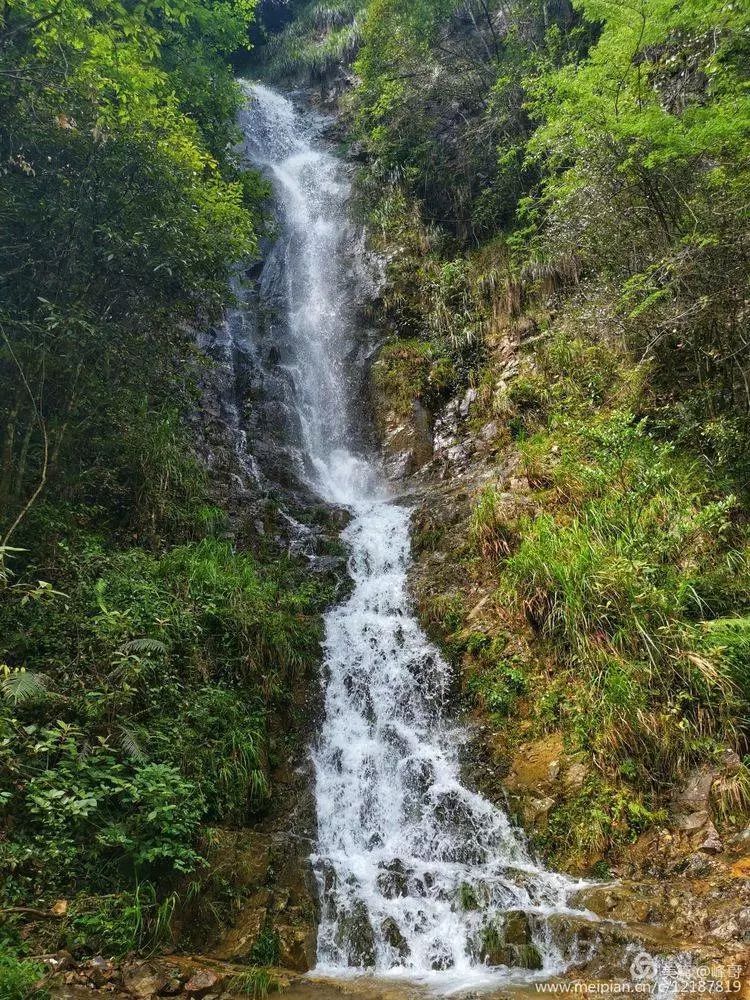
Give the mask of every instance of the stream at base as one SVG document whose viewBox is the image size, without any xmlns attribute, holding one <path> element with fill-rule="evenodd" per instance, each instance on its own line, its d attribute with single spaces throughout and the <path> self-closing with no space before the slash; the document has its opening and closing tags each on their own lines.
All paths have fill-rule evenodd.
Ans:
<svg viewBox="0 0 750 1000">
<path fill-rule="evenodd" d="M 323 676 L 325 714 L 313 751 L 318 842 L 312 859 L 321 901 L 317 973 L 342 978 L 367 970 L 379 976 L 425 984 L 443 991 L 536 981 L 558 975 L 577 957 L 554 929 L 564 915 L 594 918 L 568 904 L 580 884 L 540 867 L 503 811 L 462 784 L 459 760 L 466 735 L 447 710 L 450 668 L 417 623 L 406 588 L 410 553 L 410 513 L 391 493 L 375 458 L 351 442 L 362 439 L 356 392 L 364 374 L 358 325 L 366 281 L 360 237 L 349 220 L 350 184 L 345 166 L 325 147 L 323 119 L 263 86 L 248 86 L 249 104 L 243 119 L 248 157 L 273 181 L 280 231 L 261 278 L 261 295 L 283 312 L 274 364 L 284 375 L 288 406 L 295 413 L 297 471 L 326 502 L 347 508 L 352 518 L 342 537 L 349 547 L 353 590 L 347 601 L 327 614 Z"/>
</svg>

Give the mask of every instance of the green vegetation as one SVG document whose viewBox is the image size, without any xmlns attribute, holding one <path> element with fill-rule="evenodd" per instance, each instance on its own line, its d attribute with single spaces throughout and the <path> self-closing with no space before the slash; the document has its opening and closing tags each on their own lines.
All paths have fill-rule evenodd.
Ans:
<svg viewBox="0 0 750 1000">
<path fill-rule="evenodd" d="M 0 499 L 6 546 L 40 496 L 52 490 L 70 505 L 101 506 L 124 526 L 130 516 L 137 531 L 148 522 L 155 533 L 174 517 L 173 506 L 196 495 L 196 470 L 180 458 L 184 451 L 176 409 L 192 401 L 197 360 L 184 324 L 214 318 L 226 299 L 230 263 L 254 251 L 262 186 L 258 177 L 241 171 L 227 150 L 235 134 L 231 118 L 241 98 L 223 54 L 242 43 L 254 4 L 241 0 L 207 4 L 87 4 L 42 1 L 5 4 L 0 38 L 2 197 L 0 348 L 3 432 Z"/>
<path fill-rule="evenodd" d="M 360 17 L 362 6 L 361 0 L 329 0 L 323 4 L 315 0 L 289 0 L 293 19 L 282 31 L 268 36 L 262 52 L 262 66 L 265 75 L 278 80 L 306 80 L 323 83 L 330 80 L 353 61 L 361 42 L 361 30 Z"/>
<path fill-rule="evenodd" d="M 31 998 L 42 1000 L 48 995 L 40 984 L 44 977 L 45 971 L 44 966 L 36 962 L 20 959 L 0 941 L 0 1000 L 27 1000 Z"/>
<path fill-rule="evenodd" d="M 570 686 L 581 685 L 576 728 L 584 745 L 647 786 L 660 786 L 710 752 L 737 742 L 743 721 L 742 677 L 732 661 L 732 641 L 708 654 L 712 624 L 744 606 L 750 574 L 748 532 L 737 497 L 723 492 L 697 460 L 689 460 L 649 433 L 646 421 L 621 408 L 623 400 L 637 401 L 638 374 L 629 370 L 603 348 L 560 338 L 536 356 L 545 377 L 544 399 L 535 417 L 545 427 L 521 444 L 522 463 L 542 512 L 520 521 L 520 541 L 502 567 L 502 584 L 521 604 L 536 633 L 551 644 L 571 672 Z"/>
<path fill-rule="evenodd" d="M 747 612 L 750 583 L 750 532 L 743 494 L 732 492 L 708 462 L 670 441 L 646 416 L 652 390 L 650 372 L 619 349 L 562 330 L 523 357 L 515 378 L 486 405 L 514 428 L 514 439 L 503 444 L 502 461 L 514 461 L 518 485 L 511 491 L 502 480 L 475 495 L 465 530 L 469 552 L 449 541 L 450 590 L 431 594 L 428 618 L 462 665 L 466 695 L 487 715 L 511 754 L 522 733 L 535 740 L 560 733 L 566 757 L 584 766 L 584 785 L 569 790 L 536 840 L 560 864 L 585 865 L 631 842 L 653 823 L 663 821 L 675 787 L 693 768 L 713 764 L 721 775 L 711 790 L 716 819 L 735 826 L 750 812 L 750 759 L 722 774 L 720 765 L 728 747 L 746 755 L 748 733 Z M 454 592 L 458 582 L 463 589 L 482 587 L 492 600 L 481 617 L 469 616 Z M 443 546 L 439 533 L 427 545 Z"/>
<path fill-rule="evenodd" d="M 241 822 L 261 807 L 268 793 L 265 759 L 265 705 L 283 696 L 295 672 L 315 659 L 318 628 L 314 613 L 322 596 L 309 586 L 294 586 L 290 570 L 261 568 L 250 555 L 233 553 L 229 544 L 212 539 L 171 549 L 160 557 L 136 548 L 108 555 L 89 538 L 76 548 L 77 566 L 56 566 L 55 578 L 75 578 L 75 590 L 60 598 L 17 607 L 9 601 L 3 606 L 3 634 L 27 672 L 7 671 L 3 730 L 3 799 L 14 820 L 14 837 L 2 850 L 17 891 L 22 884 L 33 894 L 64 892 L 72 869 L 100 882 L 147 879 L 156 881 L 194 870 L 200 859 L 194 847 L 200 822 Z M 34 677 L 35 685 L 20 686 L 17 679 Z"/>
<path fill-rule="evenodd" d="M 9 999 L 29 995 L 41 969 L 17 956 L 66 946 L 77 955 L 147 952 L 171 938 L 172 916 L 201 885 L 213 827 L 245 825 L 262 815 L 272 796 L 269 731 L 290 708 L 293 687 L 317 657 L 321 610 L 329 599 L 328 584 L 271 551 L 243 552 L 230 539 L 243 536 L 242 525 L 230 524 L 198 459 L 187 419 L 199 404 L 198 380 L 206 363 L 194 346 L 195 332 L 215 321 L 228 303 L 231 268 L 255 253 L 268 186 L 234 159 L 235 113 L 242 100 L 228 58 L 246 45 L 255 0 L 124 1 L 10 0 L 0 8 L 0 626 L 0 909 L 3 925 L 0 994 Z"/>
<path fill-rule="evenodd" d="M 251 968 L 233 978 L 230 983 L 230 988 L 233 995 L 247 996 L 255 1000 L 263 1000 L 270 993 L 282 991 L 278 981 L 266 968 Z"/>
<path fill-rule="evenodd" d="M 424 614 L 462 664 L 467 695 L 508 738 L 558 736 L 585 773 L 537 839 L 560 863 L 597 862 L 664 818 L 664 801 L 689 770 L 735 750 L 745 760 L 713 784 L 717 819 L 737 824 L 748 812 L 750 364 L 746 334 L 750 136 L 747 7 L 727 0 L 466 0 L 293 0 L 291 23 L 264 41 L 262 63 L 270 77 L 313 80 L 329 96 L 345 78 L 355 83 L 342 102 L 350 137 L 367 155 L 355 189 L 374 244 L 389 260 L 378 320 L 392 335 L 374 368 L 375 388 L 406 419 L 416 398 L 431 411 L 471 387 L 465 429 L 491 432 L 499 469 L 462 525 L 427 518 L 414 535 L 417 548 L 451 547 Z M 246 46 L 256 0 L 5 0 L 0 9 L 0 821 L 1 1000 L 33 994 L 44 971 L 23 955 L 66 945 L 78 954 L 147 952 L 169 939 L 172 916 L 198 886 L 215 827 L 242 825 L 262 816 L 272 798 L 270 732 L 318 653 L 320 616 L 331 589 L 271 550 L 246 551 L 196 456 L 187 418 L 196 408 L 203 365 L 191 332 L 215 321 L 227 303 L 231 267 L 256 253 L 267 185 L 236 161 L 233 118 L 242 98 L 228 60 Z M 279 944 L 271 926 L 261 935 L 242 991 L 257 997 L 270 990 Z M 23 929 L 28 907 L 44 916 Z M 476 615 L 474 590 L 488 601 Z"/>
<path fill-rule="evenodd" d="M 747 348 L 739 333 L 747 287 L 745 202 L 748 184 L 747 12 L 722 0 L 700 6 L 645 0 L 638 5 L 536 0 L 462 5 L 375 0 L 366 6 L 362 47 L 355 66 L 362 80 L 350 100 L 355 130 L 374 156 L 362 186 L 373 228 L 395 252 L 394 285 L 411 300 L 420 330 L 455 340 L 457 322 L 465 341 L 491 338 L 498 325 L 533 301 L 575 284 L 607 311 L 636 358 L 648 357 L 665 433 L 719 463 L 731 454 L 734 474 L 746 479 L 747 470 L 736 462 L 739 443 L 747 441 Z M 453 337 L 435 321 L 443 312 L 454 326 Z"/>
</svg>

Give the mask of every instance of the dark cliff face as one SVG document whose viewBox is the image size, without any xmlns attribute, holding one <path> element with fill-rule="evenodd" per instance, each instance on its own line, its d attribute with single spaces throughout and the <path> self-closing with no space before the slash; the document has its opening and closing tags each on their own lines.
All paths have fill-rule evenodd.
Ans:
<svg viewBox="0 0 750 1000">
<path fill-rule="evenodd" d="M 195 419 L 202 455 L 213 482 L 232 512 L 236 531 L 241 535 L 266 540 L 275 548 L 314 559 L 336 534 L 339 519 L 323 505 L 304 480 L 305 470 L 300 450 L 300 428 L 298 416 L 290 401 L 290 374 L 284 364 L 284 287 L 278 262 L 284 251 L 280 244 L 265 241 L 263 259 L 239 269 L 233 283 L 237 303 L 217 325 L 198 335 L 198 345 L 209 361 L 202 379 L 200 409 Z"/>
</svg>

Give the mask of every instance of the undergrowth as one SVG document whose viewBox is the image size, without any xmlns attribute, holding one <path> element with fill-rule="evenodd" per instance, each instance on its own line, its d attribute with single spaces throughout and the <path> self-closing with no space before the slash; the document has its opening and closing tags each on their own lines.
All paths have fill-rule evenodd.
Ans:
<svg viewBox="0 0 750 1000">
<path fill-rule="evenodd" d="M 80 509 L 74 521 L 60 524 L 58 511 L 40 507 L 33 517 L 56 540 L 35 575 L 51 576 L 61 589 L 5 590 L 0 596 L 0 616 L 6 647 L 0 704 L 0 773 L 2 900 L 48 906 L 58 897 L 72 900 L 63 936 L 69 948 L 115 954 L 147 950 L 168 936 L 171 915 L 189 881 L 204 865 L 201 841 L 206 824 L 242 824 L 262 815 L 270 794 L 268 759 L 268 716 L 286 705 L 293 685 L 319 655 L 320 612 L 329 598 L 328 584 L 301 579 L 298 569 L 282 560 L 264 563 L 212 536 L 157 551 L 134 547 L 118 550 L 102 536 L 93 534 Z"/>
<path fill-rule="evenodd" d="M 498 429 L 500 466 L 513 468 L 514 486 L 503 475 L 476 492 L 460 536 L 425 514 L 416 527 L 417 550 L 447 550 L 450 572 L 442 563 L 421 603 L 424 620 L 444 642 L 448 655 L 461 662 L 464 691 L 512 755 L 522 739 L 561 734 L 566 761 L 577 761 L 583 786 L 569 789 L 534 835 L 537 845 L 558 864 L 584 867 L 633 842 L 639 834 L 666 818 L 665 805 L 693 768 L 709 764 L 718 769 L 711 796 L 715 818 L 733 826 L 750 813 L 750 774 L 748 752 L 750 530 L 743 497 L 700 458 L 666 440 L 650 413 L 649 369 L 633 362 L 621 348 L 588 339 L 564 325 L 523 356 L 514 378 L 477 397 L 474 420 L 513 423 L 513 439 L 505 440 Z M 464 594 L 481 584 L 482 611 L 471 611 Z M 724 767 L 728 751 L 734 752 L 732 767 Z"/>
<path fill-rule="evenodd" d="M 46 1000 L 49 994 L 45 989 L 43 983 L 45 972 L 45 968 L 41 963 L 21 957 L 0 938 L 0 1000 Z"/>
<path fill-rule="evenodd" d="M 602 772 L 626 783 L 634 795 L 621 807 L 593 808 L 590 796 L 603 794 L 603 787 L 590 789 L 550 826 L 550 840 L 578 815 L 600 816 L 584 836 L 586 849 L 612 841 L 616 830 L 637 831 L 659 812 L 645 803 L 668 792 L 694 766 L 731 748 L 747 749 L 748 584 L 750 580 L 750 532 L 741 498 L 711 477 L 704 464 L 660 438 L 644 415 L 646 374 L 615 349 L 560 334 L 535 353 L 492 406 L 518 420 L 519 474 L 524 476 L 532 509 L 518 507 L 517 497 L 491 485 L 477 499 L 469 530 L 476 551 L 492 568 L 499 602 L 515 609 L 527 622 L 532 640 L 516 686 L 531 692 L 528 713 L 540 730 L 562 729 L 570 752 L 584 752 Z M 468 686 L 492 714 L 509 703 L 509 669 L 488 640 L 467 649 L 477 669 Z M 743 768 L 726 793 L 719 789 L 720 809 L 736 818 L 748 811 L 747 770 Z M 551 655 L 556 665 L 553 675 L 535 665 Z"/>
</svg>

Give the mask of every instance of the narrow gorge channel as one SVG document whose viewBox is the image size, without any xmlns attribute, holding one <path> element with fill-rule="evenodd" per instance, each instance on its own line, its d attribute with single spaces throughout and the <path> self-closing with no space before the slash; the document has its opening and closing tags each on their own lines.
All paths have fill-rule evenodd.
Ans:
<svg viewBox="0 0 750 1000">
<path fill-rule="evenodd" d="M 251 86 L 244 123 L 248 156 L 273 182 L 281 231 L 260 278 L 261 299 L 285 302 L 284 343 L 274 348 L 276 365 L 283 374 L 287 409 L 294 411 L 296 472 L 325 502 L 347 509 L 352 519 L 342 535 L 350 550 L 351 596 L 327 614 L 324 650 L 324 718 L 313 748 L 318 842 L 311 860 L 318 884 L 321 909 L 317 951 L 318 972 L 339 977 L 364 969 L 448 989 L 527 982 L 560 974 L 579 955 L 574 939 L 555 928 L 568 917 L 587 917 L 569 901 L 581 884 L 539 867 L 505 813 L 462 783 L 458 753 L 466 735 L 452 719 L 446 702 L 451 669 L 422 631 L 411 610 L 406 578 L 410 555 L 410 511 L 391 491 L 374 454 L 356 443 L 367 438 L 352 388 L 363 380 L 356 302 L 364 293 L 360 242 L 348 217 L 350 186 L 345 166 L 326 148 L 323 119 L 263 86 Z"/>
</svg>

